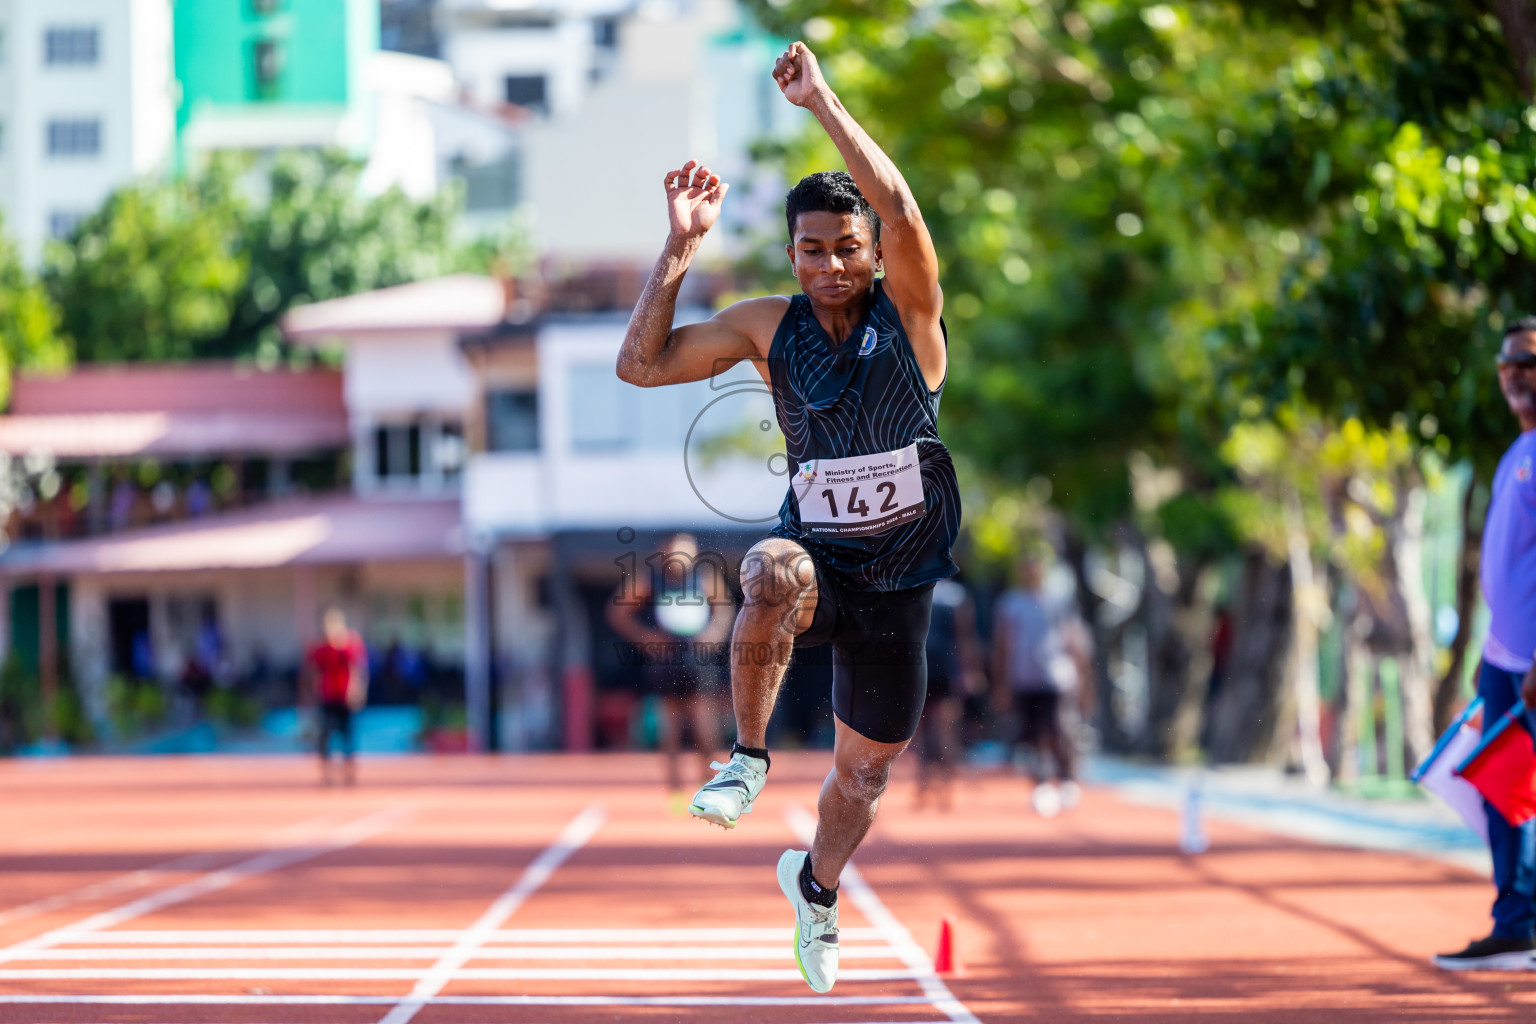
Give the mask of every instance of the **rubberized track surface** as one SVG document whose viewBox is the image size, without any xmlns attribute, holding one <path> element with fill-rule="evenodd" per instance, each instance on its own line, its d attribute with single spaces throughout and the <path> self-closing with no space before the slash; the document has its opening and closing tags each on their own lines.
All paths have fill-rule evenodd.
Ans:
<svg viewBox="0 0 1536 1024">
<path fill-rule="evenodd" d="M 725 1021 L 776 1024 L 957 1021 L 1536 1021 L 1536 973 L 1448 975 L 1430 968 L 1427 956 L 1486 930 L 1488 884 L 1464 871 L 1425 859 L 1323 847 L 1212 822 L 1213 851 L 1193 859 L 1177 854 L 1175 816 L 1090 789 L 1078 810 L 1048 822 L 1029 814 L 1021 784 L 1001 776 L 964 779 L 953 813 L 911 812 L 909 782 L 897 780 L 843 890 L 844 975 L 830 997 L 816 997 L 797 977 L 790 948 L 792 920 L 774 881 L 774 861 L 807 824 L 827 754 L 779 755 L 759 807 L 730 833 L 669 813 L 653 757 L 408 758 L 365 762 L 357 789 L 321 789 L 311 761 L 294 759 L 96 759 L 0 763 L 0 1021 L 94 1024 L 134 1020 L 187 1024 L 570 1024 Z M 940 980 L 929 969 L 941 917 L 953 917 L 967 974 Z"/>
</svg>

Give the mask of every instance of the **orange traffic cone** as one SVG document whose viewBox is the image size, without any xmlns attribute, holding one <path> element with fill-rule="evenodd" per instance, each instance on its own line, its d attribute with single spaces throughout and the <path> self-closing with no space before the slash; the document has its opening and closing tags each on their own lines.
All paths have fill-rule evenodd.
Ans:
<svg viewBox="0 0 1536 1024">
<path fill-rule="evenodd" d="M 941 920 L 934 965 L 934 972 L 941 975 L 958 976 L 964 975 L 964 969 L 955 946 L 953 920 L 947 916 Z"/>
</svg>

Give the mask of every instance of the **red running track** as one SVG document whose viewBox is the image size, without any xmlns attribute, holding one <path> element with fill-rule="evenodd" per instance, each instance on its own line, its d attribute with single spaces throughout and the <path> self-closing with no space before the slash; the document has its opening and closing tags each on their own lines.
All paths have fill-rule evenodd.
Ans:
<svg viewBox="0 0 1536 1024">
<path fill-rule="evenodd" d="M 0 763 L 0 1020 L 72 1024 L 143 1021 L 177 1024 L 595 1024 L 601 1022 L 812 1024 L 1007 1021 L 1467 1022 L 1536 1020 L 1536 974 L 1442 974 L 1427 958 L 1487 929 L 1488 884 L 1463 870 L 1428 859 L 1325 847 L 1213 822 L 1211 851 L 1194 859 L 1177 853 L 1175 815 L 1090 789 L 1078 810 L 1048 821 L 1030 814 L 1022 784 L 1003 776 L 965 776 L 952 813 L 912 811 L 910 781 L 897 780 L 843 890 L 844 974 L 831 996 L 815 996 L 797 977 L 790 950 L 792 919 L 774 880 L 773 863 L 807 823 L 827 754 L 780 754 L 759 808 L 731 833 L 673 814 L 661 789 L 659 764 L 650 756 L 427 757 L 364 761 L 358 788 L 321 789 L 311 761 L 285 758 L 93 759 Z M 938 978 L 929 969 L 942 917 L 952 917 L 965 976 Z"/>
</svg>

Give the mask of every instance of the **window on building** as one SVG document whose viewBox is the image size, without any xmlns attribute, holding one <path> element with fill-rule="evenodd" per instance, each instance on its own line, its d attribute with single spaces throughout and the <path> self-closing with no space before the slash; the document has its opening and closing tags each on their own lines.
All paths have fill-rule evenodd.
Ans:
<svg viewBox="0 0 1536 1024">
<path fill-rule="evenodd" d="M 375 429 L 375 476 L 381 480 L 418 478 L 421 473 L 421 429 L 419 423 L 382 425 Z"/>
<path fill-rule="evenodd" d="M 486 394 L 487 449 L 494 452 L 519 452 L 536 451 L 539 447 L 538 408 L 537 392 L 533 391 L 493 390 Z"/>
<path fill-rule="evenodd" d="M 49 215 L 49 233 L 52 238 L 63 241 L 72 237 L 80 223 L 84 218 L 85 214 L 79 211 L 52 211 Z"/>
<path fill-rule="evenodd" d="M 596 46 L 609 49 L 617 47 L 619 21 L 618 17 L 606 16 L 593 19 L 594 41 Z"/>
<path fill-rule="evenodd" d="M 45 31 L 45 64 L 50 65 L 95 65 L 98 60 L 98 29 L 93 26 L 48 27 Z"/>
<path fill-rule="evenodd" d="M 507 103 L 542 111 L 547 110 L 546 79 L 544 75 L 515 75 L 505 77 L 505 99 Z"/>
<path fill-rule="evenodd" d="M 47 125 L 47 152 L 52 157 L 72 157 L 95 156 L 100 152 L 101 136 L 99 120 L 91 118 L 49 121 Z"/>
<path fill-rule="evenodd" d="M 634 414 L 634 389 L 625 387 L 613 373 L 610 365 L 578 365 L 571 368 L 570 387 L 571 435 L 573 449 L 586 451 L 620 450 L 633 446 L 636 430 L 636 418 Z"/>
<path fill-rule="evenodd" d="M 251 79 L 255 98 L 264 100 L 276 98 L 279 92 L 281 78 L 285 63 L 285 49 L 281 41 L 272 39 L 262 39 L 254 42 L 251 48 Z"/>
<path fill-rule="evenodd" d="M 456 479 L 462 469 L 465 458 L 465 447 L 462 424 L 457 422 L 442 422 L 437 424 L 437 430 L 431 446 L 428 468 L 440 474 L 447 480 Z"/>
<path fill-rule="evenodd" d="M 375 479 L 386 485 L 422 483 L 430 485 L 455 481 L 462 469 L 464 458 L 463 426 L 460 421 L 426 418 L 405 422 L 387 423 L 376 426 L 373 432 L 371 455 Z"/>
<path fill-rule="evenodd" d="M 464 201 L 467 212 L 507 211 L 518 203 L 520 190 L 520 162 L 516 153 L 512 153 L 489 163 L 471 165 L 461 160 L 455 162 L 455 171 L 465 185 Z"/>
</svg>

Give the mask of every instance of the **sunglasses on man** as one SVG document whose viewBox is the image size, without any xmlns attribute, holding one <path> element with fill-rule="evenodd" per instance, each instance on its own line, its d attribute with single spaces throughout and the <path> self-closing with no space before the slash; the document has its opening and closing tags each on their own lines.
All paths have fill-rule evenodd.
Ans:
<svg viewBox="0 0 1536 1024">
<path fill-rule="evenodd" d="M 1523 372 L 1536 369 L 1536 353 L 1525 352 L 1506 356 L 1501 354 L 1497 359 L 1498 368 L 1510 367 Z"/>
</svg>

